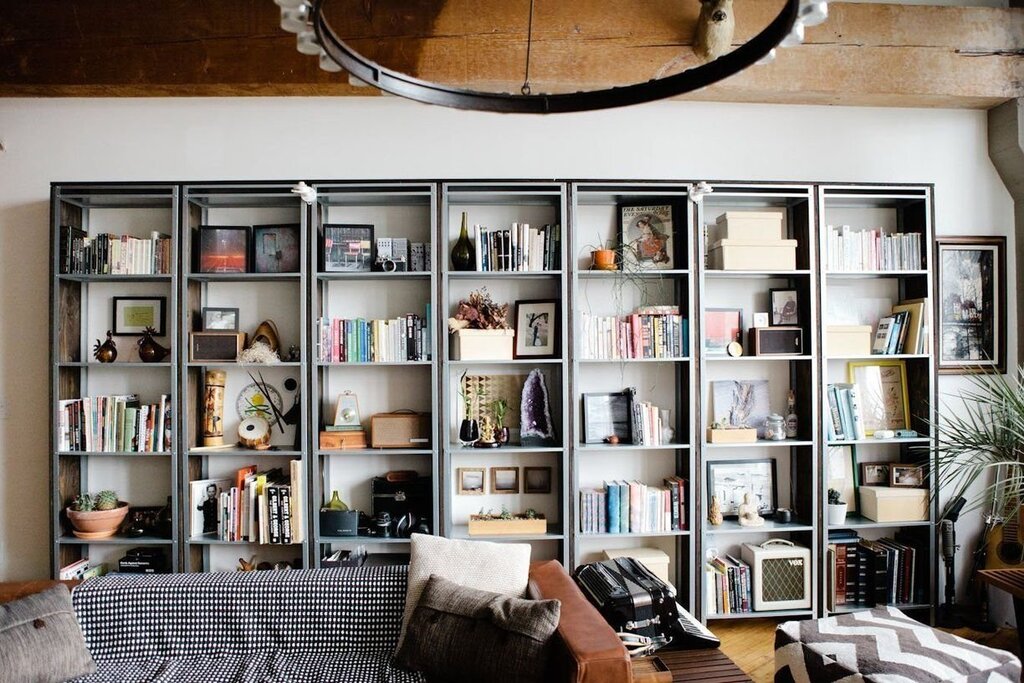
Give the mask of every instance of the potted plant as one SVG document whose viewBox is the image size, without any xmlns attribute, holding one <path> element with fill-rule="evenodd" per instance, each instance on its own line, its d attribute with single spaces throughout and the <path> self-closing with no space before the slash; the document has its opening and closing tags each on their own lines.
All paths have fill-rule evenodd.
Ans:
<svg viewBox="0 0 1024 683">
<path fill-rule="evenodd" d="M 506 444 L 509 440 L 509 429 L 504 423 L 505 418 L 508 410 L 508 403 L 506 399 L 502 398 L 498 398 L 491 402 L 491 407 L 495 422 L 495 435 L 496 441 L 500 444 Z"/>
<path fill-rule="evenodd" d="M 520 514 L 512 514 L 507 508 L 503 506 L 500 513 L 496 514 L 491 510 L 485 513 L 482 508 L 478 514 L 470 515 L 468 529 L 469 535 L 516 535 L 545 534 L 547 530 L 547 522 L 544 516 L 531 508 Z"/>
<path fill-rule="evenodd" d="M 459 302 L 455 315 L 448 319 L 449 329 L 453 336 L 451 347 L 453 360 L 511 360 L 513 356 L 513 341 L 514 333 L 507 320 L 509 305 L 505 304 L 496 304 L 485 288 L 471 292 L 469 296 Z"/>
<path fill-rule="evenodd" d="M 839 526 L 845 523 L 847 511 L 847 503 L 843 501 L 841 492 L 835 489 L 828 489 L 828 518 L 830 526 Z"/>
<path fill-rule="evenodd" d="M 76 537 L 90 539 L 108 538 L 116 534 L 120 526 L 126 517 L 129 509 L 129 503 L 119 500 L 117 494 L 110 490 L 104 490 L 93 496 L 87 493 L 76 497 L 66 511 L 68 519 L 74 528 L 73 532 Z"/>
<path fill-rule="evenodd" d="M 591 247 L 591 257 L 592 261 L 591 270 L 598 270 L 615 271 L 619 269 L 617 262 L 617 253 L 615 249 L 612 245 L 612 240 L 600 240 L 596 247 Z"/>
</svg>

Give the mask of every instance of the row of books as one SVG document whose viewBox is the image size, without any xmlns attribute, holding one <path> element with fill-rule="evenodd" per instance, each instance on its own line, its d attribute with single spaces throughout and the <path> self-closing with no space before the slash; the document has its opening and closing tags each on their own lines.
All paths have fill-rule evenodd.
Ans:
<svg viewBox="0 0 1024 683">
<path fill-rule="evenodd" d="M 263 544 L 290 544 L 303 542 L 303 464 L 301 460 L 292 460 L 287 474 L 280 467 L 260 472 L 254 464 L 238 470 L 234 479 L 205 479 L 190 481 L 191 534 L 194 539 L 206 536 L 229 542 L 249 542 Z"/>
<path fill-rule="evenodd" d="M 560 226 L 556 224 L 548 224 L 538 228 L 532 227 L 527 223 L 512 223 L 510 229 L 495 229 L 477 224 L 473 227 L 476 256 L 476 270 L 482 272 L 534 272 L 558 270 L 561 266 L 560 261 Z"/>
<path fill-rule="evenodd" d="M 150 238 L 140 238 L 128 235 L 118 235 L 106 233 L 90 236 L 83 230 L 70 226 L 61 226 L 59 230 L 59 245 L 60 273 L 65 274 L 112 274 L 116 275 L 169 274 L 173 265 L 171 254 L 171 236 L 156 231 L 152 232 Z"/>
<path fill-rule="evenodd" d="M 635 387 L 630 387 L 625 390 L 629 400 L 630 412 L 630 430 L 632 445 L 655 446 L 667 445 L 663 438 L 663 428 L 670 425 L 665 425 L 660 408 L 649 401 L 641 401 L 637 399 Z"/>
<path fill-rule="evenodd" d="M 880 228 L 855 230 L 846 224 L 836 228 L 830 224 L 827 228 L 827 269 L 831 272 L 858 271 L 888 271 L 919 270 L 923 268 L 920 233 L 887 233 Z"/>
<path fill-rule="evenodd" d="M 601 316 L 583 315 L 582 353 L 585 359 L 631 359 L 684 358 L 688 353 L 688 320 L 680 315 L 677 306 L 644 307 L 627 316 Z"/>
<path fill-rule="evenodd" d="M 728 614 L 753 612 L 751 567 L 740 559 L 728 554 L 723 557 L 718 555 L 706 563 L 705 567 L 706 577 L 706 609 L 709 614 Z"/>
<path fill-rule="evenodd" d="M 589 488 L 580 491 L 581 513 L 581 533 L 588 534 L 660 533 L 686 529 L 685 498 L 686 483 L 683 478 L 674 476 L 663 479 L 664 487 L 649 486 L 638 481 L 608 481 L 603 488 Z"/>
<path fill-rule="evenodd" d="M 828 441 L 839 441 L 861 439 L 866 439 L 863 415 L 861 408 L 859 392 L 856 383 L 835 383 L 828 385 L 826 391 L 828 399 L 830 414 L 825 420 Z"/>
<path fill-rule="evenodd" d="M 172 408 L 169 394 L 162 394 L 158 403 L 141 404 L 138 394 L 123 394 L 59 400 L 59 418 L 58 449 L 63 451 L 108 452 L 159 452 L 171 450 L 172 441 Z"/>
<path fill-rule="evenodd" d="M 927 298 L 904 301 L 892 308 L 892 314 L 879 319 L 873 342 L 872 353 L 885 355 L 900 354 L 923 354 L 930 353 L 929 337 L 930 319 Z"/>
<path fill-rule="evenodd" d="M 387 320 L 380 319 L 368 320 L 362 318 L 354 319 L 318 318 L 319 340 L 319 361 L 324 362 L 392 362 L 429 360 L 431 344 L 429 319 L 430 313 L 428 303 L 426 316 L 411 314 Z"/>
<path fill-rule="evenodd" d="M 866 541 L 850 530 L 829 531 L 827 550 L 827 604 L 830 611 L 845 607 L 893 604 L 926 603 L 927 581 L 923 575 L 927 570 L 926 551 L 917 543 L 896 534 L 896 538 L 884 538 Z"/>
</svg>

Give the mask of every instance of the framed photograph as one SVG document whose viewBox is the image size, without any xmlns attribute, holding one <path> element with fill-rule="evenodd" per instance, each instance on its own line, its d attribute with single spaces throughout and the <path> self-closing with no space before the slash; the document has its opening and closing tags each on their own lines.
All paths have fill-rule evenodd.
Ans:
<svg viewBox="0 0 1024 683">
<path fill-rule="evenodd" d="M 324 272 L 371 272 L 373 263 L 374 226 L 363 224 L 324 224 L 323 229 L 322 246 L 323 268 Z"/>
<path fill-rule="evenodd" d="M 743 503 L 744 494 L 750 493 L 752 500 L 757 503 L 759 514 L 763 516 L 773 515 L 777 506 L 776 463 L 775 459 L 759 459 L 720 461 L 712 461 L 707 464 L 709 493 L 717 498 L 724 516 L 737 517 L 739 505 Z"/>
<path fill-rule="evenodd" d="M 202 307 L 202 319 L 203 331 L 225 331 L 238 332 L 239 326 L 239 308 L 228 308 Z"/>
<path fill-rule="evenodd" d="M 769 289 L 770 305 L 770 325 L 775 326 L 796 326 L 800 325 L 798 303 L 798 291 L 794 289 Z"/>
<path fill-rule="evenodd" d="M 485 488 L 485 468 L 457 468 L 458 495 L 483 495 L 486 493 Z"/>
<path fill-rule="evenodd" d="M 892 463 L 890 467 L 890 476 L 889 485 L 892 487 L 910 487 L 919 488 L 924 485 L 924 470 L 922 466 Z"/>
<path fill-rule="evenodd" d="M 559 351 L 559 302 L 555 300 L 518 300 L 515 304 L 515 343 L 514 352 L 515 358 L 556 358 Z"/>
<path fill-rule="evenodd" d="M 769 395 L 769 380 L 720 380 L 712 382 L 713 422 L 733 427 L 755 428 L 759 439 L 765 439 L 765 420 L 771 413 Z"/>
<path fill-rule="evenodd" d="M 630 415 L 631 411 L 631 401 L 630 394 L 626 392 L 616 392 L 614 393 L 586 393 L 582 395 L 584 442 L 589 444 L 604 443 L 606 438 L 613 435 L 617 436 L 621 443 L 631 443 L 632 439 Z"/>
<path fill-rule="evenodd" d="M 490 467 L 491 481 L 491 494 L 520 494 L 519 467 Z"/>
<path fill-rule="evenodd" d="M 337 427 L 344 427 L 353 431 L 357 431 L 362 429 L 357 398 L 353 392 L 349 391 L 345 391 L 339 395 L 337 399 L 333 425 Z"/>
<path fill-rule="evenodd" d="M 734 342 L 742 343 L 743 318 L 742 309 L 710 308 L 705 310 L 704 330 L 703 332 L 705 353 L 709 355 L 723 356 L 727 355 L 727 347 Z"/>
<path fill-rule="evenodd" d="M 300 251 L 299 224 L 281 224 L 279 225 L 263 225 L 253 226 L 253 255 L 254 273 L 297 273 L 301 270 L 300 265 Z"/>
<path fill-rule="evenodd" d="M 245 273 L 249 271 L 250 226 L 200 226 L 198 233 L 197 271 L 201 273 Z"/>
<path fill-rule="evenodd" d="M 860 463 L 860 478 L 859 485 L 868 486 L 890 486 L 890 469 L 892 464 L 887 462 Z"/>
<path fill-rule="evenodd" d="M 658 269 L 672 269 L 674 265 L 674 208 L 672 204 L 627 204 L 619 205 L 619 242 L 622 254 L 622 270 L 627 271 Z"/>
<path fill-rule="evenodd" d="M 121 297 L 117 296 L 113 298 L 113 335 L 131 335 L 142 334 L 147 327 L 155 329 L 154 336 L 164 336 L 166 332 L 166 297 L 134 296 Z"/>
<path fill-rule="evenodd" d="M 905 362 L 901 360 L 853 361 L 848 364 L 848 381 L 857 385 L 857 392 L 866 435 L 870 437 L 878 430 L 910 429 L 910 415 Z"/>
<path fill-rule="evenodd" d="M 1006 340 L 1007 336 L 1006 297 L 1006 237 L 945 237 L 936 239 L 938 252 L 939 328 L 939 346 L 938 371 L 942 374 L 974 373 L 994 369 L 1001 373 L 1006 371 Z"/>
<path fill-rule="evenodd" d="M 828 488 L 840 491 L 843 497 L 843 501 L 847 503 L 849 512 L 856 512 L 858 508 L 857 490 L 859 485 L 856 449 L 853 445 L 828 446 L 827 474 L 828 480 Z"/>
<path fill-rule="evenodd" d="M 547 494 L 551 493 L 552 487 L 552 467 L 523 467 L 524 493 L 531 494 Z"/>
</svg>

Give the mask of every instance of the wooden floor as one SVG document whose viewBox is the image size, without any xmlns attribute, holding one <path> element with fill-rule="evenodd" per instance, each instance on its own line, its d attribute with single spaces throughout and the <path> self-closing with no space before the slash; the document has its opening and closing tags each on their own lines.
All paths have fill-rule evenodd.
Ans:
<svg viewBox="0 0 1024 683">
<path fill-rule="evenodd" d="M 780 620 L 770 619 L 741 619 L 743 620 L 713 621 L 708 626 L 722 641 L 722 650 L 757 683 L 772 682 L 774 674 L 774 632 Z M 961 637 L 993 647 L 1006 650 L 1020 656 L 1016 630 L 1003 628 L 995 633 L 985 633 L 963 628 L 950 631 Z"/>
</svg>

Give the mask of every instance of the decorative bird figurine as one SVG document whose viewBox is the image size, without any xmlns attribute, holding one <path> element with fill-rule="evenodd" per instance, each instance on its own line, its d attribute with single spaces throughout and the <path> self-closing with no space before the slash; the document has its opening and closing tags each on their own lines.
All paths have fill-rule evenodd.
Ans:
<svg viewBox="0 0 1024 683">
<path fill-rule="evenodd" d="M 698 18 L 694 43 L 694 51 L 700 57 L 708 61 L 718 58 L 727 52 L 732 44 L 735 26 L 735 21 L 733 13 L 733 0 L 701 0 L 701 10 Z"/>
<path fill-rule="evenodd" d="M 112 332 L 108 330 L 106 333 L 107 340 L 102 344 L 97 338 L 94 348 L 93 354 L 96 360 L 101 363 L 113 363 L 117 357 L 117 348 L 115 343 L 112 338 Z"/>
<path fill-rule="evenodd" d="M 139 349 L 139 355 L 141 360 L 146 363 L 158 362 L 162 360 L 170 353 L 170 349 L 163 347 L 152 338 L 156 332 L 152 327 L 146 327 L 142 336 L 137 342 Z"/>
</svg>

